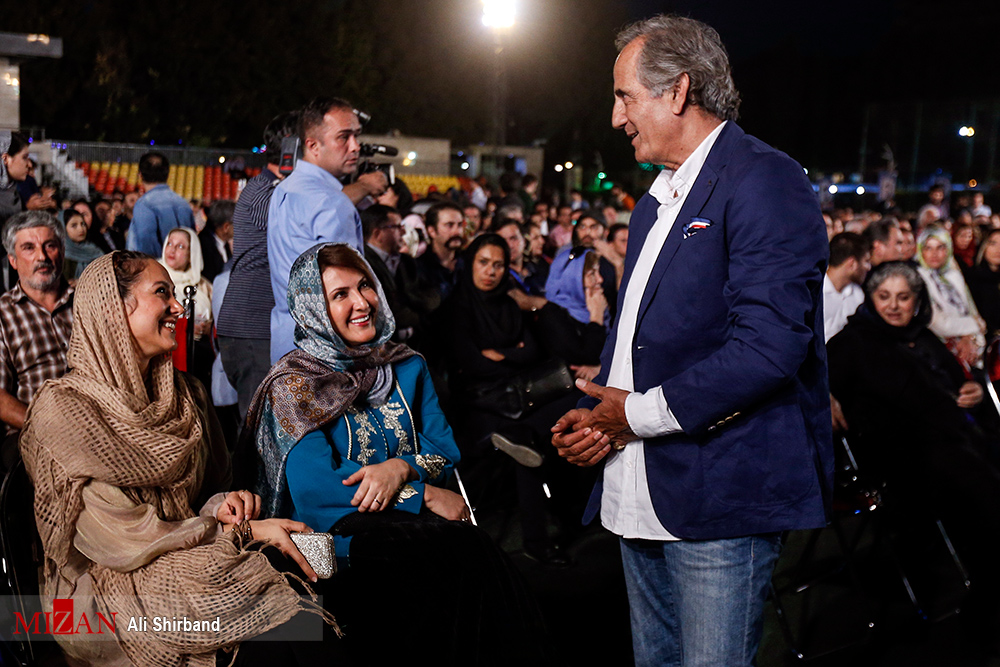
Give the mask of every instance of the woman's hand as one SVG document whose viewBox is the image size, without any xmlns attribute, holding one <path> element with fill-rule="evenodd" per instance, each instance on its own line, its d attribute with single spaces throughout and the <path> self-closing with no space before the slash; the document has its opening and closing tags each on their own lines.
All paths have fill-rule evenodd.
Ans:
<svg viewBox="0 0 1000 667">
<path fill-rule="evenodd" d="M 570 368 L 574 372 L 575 378 L 591 381 L 598 375 L 601 369 L 601 365 L 571 365 Z"/>
<path fill-rule="evenodd" d="M 305 576 L 313 582 L 317 582 L 317 575 L 308 563 L 289 536 L 290 532 L 313 532 L 313 530 L 304 523 L 287 519 L 273 519 L 251 521 L 250 526 L 255 540 L 265 540 L 271 545 L 276 547 L 285 555 L 293 560 L 298 564 Z"/>
<path fill-rule="evenodd" d="M 224 525 L 235 525 L 246 519 L 255 519 L 260 515 L 261 497 L 247 490 L 228 492 L 222 504 L 217 511 L 216 519 Z"/>
<path fill-rule="evenodd" d="M 592 323 L 604 324 L 605 314 L 608 308 L 608 303 L 602 289 L 598 287 L 596 288 L 588 289 L 585 297 L 586 301 L 586 306 Z"/>
<path fill-rule="evenodd" d="M 200 338 L 207 334 L 211 331 L 212 323 L 211 321 L 204 321 L 202 322 L 198 322 L 195 324 L 195 328 L 194 332 L 196 337 Z"/>
<path fill-rule="evenodd" d="M 955 355 L 959 360 L 971 366 L 976 364 L 978 360 L 978 347 L 974 336 L 969 335 L 958 337 L 955 341 Z"/>
<path fill-rule="evenodd" d="M 488 359 L 495 362 L 502 362 L 505 358 L 505 356 L 494 349 L 485 349 L 481 351 L 482 355 Z"/>
<path fill-rule="evenodd" d="M 424 495 L 424 505 L 435 514 L 451 521 L 468 521 L 471 516 L 471 512 L 461 495 L 448 490 L 432 486 L 428 484 L 425 488 Z"/>
<path fill-rule="evenodd" d="M 966 408 L 972 408 L 979 404 L 982 400 L 984 395 L 983 389 L 978 383 L 969 381 L 964 383 L 960 389 L 959 394 L 956 400 L 959 407 Z"/>
<path fill-rule="evenodd" d="M 342 482 L 345 486 L 360 485 L 350 504 L 357 507 L 359 512 L 374 511 L 382 511 L 391 505 L 399 490 L 406 482 L 416 478 L 416 472 L 404 461 L 400 459 L 391 459 L 384 462 L 363 467 Z"/>
</svg>

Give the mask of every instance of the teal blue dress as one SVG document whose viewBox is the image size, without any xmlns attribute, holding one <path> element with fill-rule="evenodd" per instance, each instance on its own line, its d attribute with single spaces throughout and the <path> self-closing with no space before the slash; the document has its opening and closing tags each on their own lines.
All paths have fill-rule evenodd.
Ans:
<svg viewBox="0 0 1000 667">
<path fill-rule="evenodd" d="M 342 518 L 358 510 L 350 504 L 358 485 L 346 486 L 342 482 L 363 466 L 377 464 L 393 458 L 400 458 L 407 462 L 418 475 L 418 479 L 403 486 L 391 508 L 416 514 L 422 509 L 425 484 L 443 485 L 459 459 L 459 452 L 451 429 L 439 404 L 426 363 L 421 356 L 413 356 L 393 365 L 394 386 L 387 401 L 381 405 L 349 410 L 341 417 L 325 427 L 308 433 L 289 451 L 285 473 L 292 504 L 292 517 L 318 531 L 327 531 Z M 334 534 L 337 559 L 348 558 L 351 538 Z"/>
</svg>

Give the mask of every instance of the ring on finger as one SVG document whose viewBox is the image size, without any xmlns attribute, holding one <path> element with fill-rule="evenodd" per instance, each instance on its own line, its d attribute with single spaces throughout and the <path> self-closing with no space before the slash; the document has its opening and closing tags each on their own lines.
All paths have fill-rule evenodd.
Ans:
<svg viewBox="0 0 1000 667">
<path fill-rule="evenodd" d="M 377 497 L 372 501 L 375 503 L 379 503 L 380 505 L 382 501 L 378 498 Z"/>
</svg>

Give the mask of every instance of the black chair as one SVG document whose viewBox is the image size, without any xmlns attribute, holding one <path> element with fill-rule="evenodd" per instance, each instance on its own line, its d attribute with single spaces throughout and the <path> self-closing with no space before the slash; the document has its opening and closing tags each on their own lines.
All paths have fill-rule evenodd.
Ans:
<svg viewBox="0 0 1000 667">
<path fill-rule="evenodd" d="M 11 620 L 14 612 L 20 613 L 22 618 L 30 619 L 40 608 L 38 572 L 43 562 L 43 553 L 34 518 L 33 507 L 33 488 L 23 462 L 19 459 L 7 474 L 0 489 L 0 546 L 2 550 L 3 570 L 12 603 Z M 38 642 L 32 642 L 28 633 L 22 632 L 1 638 L 15 654 L 16 664 L 27 666 L 36 664 L 40 646 Z M 4 625 L 13 628 L 13 623 Z"/>
<path fill-rule="evenodd" d="M 883 615 L 887 596 L 898 595 L 900 585 L 910 608 L 921 620 L 936 621 L 958 613 L 971 586 L 970 578 L 941 521 L 933 516 L 916 521 L 902 519 L 891 501 L 892 493 L 883 482 L 866 480 L 846 437 L 837 442 L 837 461 L 831 523 L 825 528 L 786 534 L 786 546 L 771 583 L 772 602 L 783 634 L 792 652 L 800 659 L 809 659 L 868 642 Z M 885 590 L 885 581 L 891 582 L 889 590 Z M 911 546 L 919 544 L 919 553 Z"/>
</svg>

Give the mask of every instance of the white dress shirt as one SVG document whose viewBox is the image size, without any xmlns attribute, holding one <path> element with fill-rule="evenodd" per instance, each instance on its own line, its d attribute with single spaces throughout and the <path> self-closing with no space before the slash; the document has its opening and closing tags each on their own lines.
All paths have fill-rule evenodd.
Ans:
<svg viewBox="0 0 1000 667">
<path fill-rule="evenodd" d="M 620 313 L 614 353 L 606 385 L 632 392 L 625 400 L 626 417 L 632 431 L 642 438 L 664 435 L 683 430 L 666 403 L 661 387 L 655 387 L 644 393 L 635 392 L 632 362 L 632 348 L 641 300 L 656 260 L 673 225 L 714 144 L 726 123 L 723 122 L 711 132 L 676 171 L 663 169 L 648 191 L 659 203 L 656 221 L 645 239 L 627 286 Z M 609 453 L 604 472 L 601 518 L 602 524 L 612 532 L 626 538 L 677 540 L 660 523 L 654 512 L 646 477 L 643 439 L 629 442 L 623 450 Z"/>
<path fill-rule="evenodd" d="M 824 326 L 825 338 L 827 342 L 844 328 L 847 322 L 847 318 L 855 313 L 857 309 L 864 301 L 864 293 L 861 287 L 852 281 L 848 282 L 842 290 L 838 292 L 827 274 L 824 278 L 823 292 L 824 308 Z"/>
</svg>

